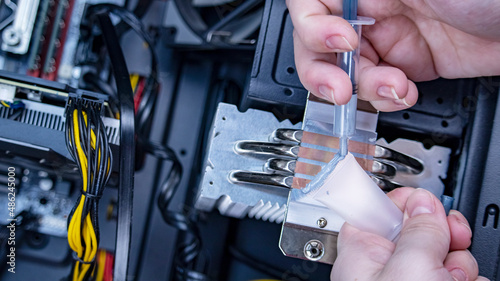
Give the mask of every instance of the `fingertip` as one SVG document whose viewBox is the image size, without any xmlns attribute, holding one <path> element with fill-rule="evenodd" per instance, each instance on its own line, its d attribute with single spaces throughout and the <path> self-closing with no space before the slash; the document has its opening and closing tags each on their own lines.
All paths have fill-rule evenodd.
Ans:
<svg viewBox="0 0 500 281">
<path fill-rule="evenodd" d="M 334 65 L 323 61 L 313 61 L 305 72 L 301 73 L 299 68 L 299 75 L 303 77 L 302 82 L 307 89 L 310 89 L 313 94 L 321 98 L 331 102 L 337 105 L 342 105 L 347 103 L 350 99 L 352 92 L 352 86 L 349 78 L 346 73 Z"/>
<path fill-rule="evenodd" d="M 459 223 L 466 231 L 471 238 L 472 236 L 472 231 L 469 223 L 465 217 L 462 213 L 456 210 L 450 210 L 448 217 L 449 217 Z"/>
<path fill-rule="evenodd" d="M 306 47 L 312 51 L 323 53 L 340 52 L 347 52 L 352 51 L 358 47 L 359 41 L 357 34 L 348 22 L 340 17 L 331 15 L 315 15 L 295 20 L 294 26 Z"/>
<path fill-rule="evenodd" d="M 422 214 L 431 214 L 435 212 L 436 208 L 436 203 L 435 196 L 427 190 L 423 189 L 417 189 L 409 196 L 406 206 L 406 211 L 411 219 L 412 218 Z"/>
<path fill-rule="evenodd" d="M 415 105 L 417 103 L 418 99 L 418 89 L 414 82 L 410 80 L 407 80 L 407 89 L 406 94 L 404 97 L 405 103 L 406 101 L 406 106 L 411 107 Z"/>
<path fill-rule="evenodd" d="M 449 250 L 450 240 L 449 230 L 443 208 L 439 201 L 433 194 L 426 190 L 422 189 L 416 189 L 408 198 L 404 213 L 404 222 L 399 239 L 396 246 L 396 254 L 401 258 L 410 255 L 416 258 L 428 259 L 431 262 L 437 264 L 442 262 Z"/>
<path fill-rule="evenodd" d="M 466 249 L 471 245 L 472 231 L 467 221 L 459 211 L 451 210 L 447 218 L 448 223 L 450 230 L 451 241 L 450 242 L 450 250 L 462 250 Z"/>
<path fill-rule="evenodd" d="M 402 187 L 392 190 L 391 192 L 387 193 L 387 195 L 396 205 L 401 211 L 404 211 L 408 198 L 415 190 L 415 188 L 411 187 Z"/>
<path fill-rule="evenodd" d="M 408 80 L 406 82 L 406 91 L 398 91 L 396 88 L 396 93 L 399 98 L 390 100 L 389 99 L 381 100 L 374 100 L 370 102 L 376 109 L 381 111 L 388 112 L 397 111 L 407 109 L 413 106 L 417 103 L 418 97 L 418 90 L 415 84 L 412 81 Z"/>
<path fill-rule="evenodd" d="M 459 268 L 456 268 L 452 270 L 451 269 L 450 273 L 452 277 L 455 281 L 467 281 L 467 279 L 468 279 L 466 274 L 463 270 Z"/>
<path fill-rule="evenodd" d="M 479 271 L 477 262 L 471 253 L 467 250 L 461 250 L 459 251 L 453 251 L 449 253 L 443 263 L 445 268 L 449 271 L 450 275 L 456 280 L 464 281 L 469 280 L 476 280 Z"/>
</svg>

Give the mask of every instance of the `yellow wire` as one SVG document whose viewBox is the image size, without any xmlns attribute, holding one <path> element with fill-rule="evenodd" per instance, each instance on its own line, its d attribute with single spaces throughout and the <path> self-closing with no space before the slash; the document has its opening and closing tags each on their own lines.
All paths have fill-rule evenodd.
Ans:
<svg viewBox="0 0 500 281">
<path fill-rule="evenodd" d="M 137 74 L 131 74 L 130 77 L 131 85 L 134 93 L 136 90 L 136 89 L 139 79 L 139 75 Z"/>
<path fill-rule="evenodd" d="M 82 264 L 82 271 L 80 275 L 77 280 L 78 281 L 83 281 L 85 276 L 87 272 L 90 268 L 90 264 Z"/>
<path fill-rule="evenodd" d="M 76 261 L 74 270 L 73 275 L 73 281 L 77 281 L 79 273 L 79 266 L 80 262 L 78 261 Z"/>
<path fill-rule="evenodd" d="M 81 227 L 81 214 L 83 210 L 83 206 L 86 196 L 82 195 L 78 206 L 70 222 L 70 225 L 68 231 L 68 240 L 71 248 L 81 257 L 83 253 L 83 247 L 81 241 L 80 231 Z M 74 134 L 75 141 L 78 159 L 80 163 L 81 167 L 81 171 L 83 180 L 83 189 L 85 193 L 87 190 L 87 160 L 81 146 L 78 119 L 78 114 L 76 108 L 73 112 Z"/>
<path fill-rule="evenodd" d="M 85 200 L 85 195 L 81 195 L 80 201 L 72 217 L 68 230 L 68 242 L 72 250 L 76 252 L 79 258 L 86 262 L 91 262 L 97 254 L 97 237 L 89 214 L 88 213 L 82 226 L 81 222 L 83 207 Z M 74 136 L 78 160 L 80 164 L 83 182 L 82 188 L 85 193 L 88 189 L 87 172 L 87 159 L 80 142 L 80 129 L 78 121 L 78 113 L 76 109 L 73 112 Z M 78 261 L 76 261 L 73 277 L 73 281 L 83 281 L 84 278 L 91 266 L 90 264 L 82 264 Z M 96 140 L 95 132 L 91 130 L 91 145 L 95 150 Z M 82 115 L 87 126 L 87 115 L 84 111 Z M 85 247 L 82 243 L 82 236 L 85 243 Z M 100 148 L 98 152 L 100 157 L 101 152 Z M 109 163 L 106 171 L 109 172 Z"/>
<path fill-rule="evenodd" d="M 2 101 L 0 101 L 1 104 L 5 107 L 10 108 L 10 107 L 6 102 Z"/>
<path fill-rule="evenodd" d="M 98 261 L 98 267 L 97 272 L 96 281 L 102 281 L 103 279 L 105 266 L 106 258 L 106 251 L 101 249 L 99 252 Z"/>
</svg>

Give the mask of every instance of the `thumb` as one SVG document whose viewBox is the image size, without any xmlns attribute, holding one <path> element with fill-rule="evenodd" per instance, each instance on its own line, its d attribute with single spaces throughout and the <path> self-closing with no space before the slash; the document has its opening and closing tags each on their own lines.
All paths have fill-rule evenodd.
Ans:
<svg viewBox="0 0 500 281">
<path fill-rule="evenodd" d="M 413 280 L 436 280 L 436 270 L 440 270 L 449 251 L 450 239 L 450 234 L 445 212 L 443 207 L 439 200 L 431 193 L 422 189 L 416 189 L 409 197 L 406 206 L 404 215 L 405 219 L 403 227 L 393 255 L 389 261 L 384 271 L 389 272 L 400 272 L 404 270 L 405 276 L 412 276 L 419 277 Z"/>
</svg>

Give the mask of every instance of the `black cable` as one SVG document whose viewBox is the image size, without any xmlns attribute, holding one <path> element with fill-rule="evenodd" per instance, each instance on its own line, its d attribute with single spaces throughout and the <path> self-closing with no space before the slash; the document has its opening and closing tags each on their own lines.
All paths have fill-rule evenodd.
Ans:
<svg viewBox="0 0 500 281">
<path fill-rule="evenodd" d="M 138 0 L 136 5 L 132 12 L 130 12 L 136 16 L 134 17 L 141 18 L 142 18 L 151 6 L 153 2 L 153 0 Z M 120 37 L 131 27 L 126 24 L 127 23 L 121 22 L 117 24 L 116 29 L 117 36 Z M 127 10 L 129 0 L 125 0 L 124 6 L 120 6 L 123 8 L 128 11 L 128 8 Z"/>
<path fill-rule="evenodd" d="M 151 70 L 146 80 L 141 101 L 137 110 L 136 119 L 137 135 L 146 135 L 151 123 L 153 114 L 152 115 L 157 98 L 156 92 L 158 87 L 158 60 L 155 52 L 154 51 L 154 42 L 153 40 L 138 17 L 131 12 L 120 6 L 112 4 L 96 4 L 88 7 L 88 14 L 91 16 L 97 13 L 108 12 L 113 13 L 123 20 L 123 23 L 132 28 L 132 30 L 140 36 L 149 47 L 151 59 Z"/>
<path fill-rule="evenodd" d="M 284 271 L 282 271 L 274 267 L 252 257 L 240 250 L 230 245 L 228 249 L 230 255 L 232 256 L 237 260 L 273 278 L 281 280 Z"/>
<path fill-rule="evenodd" d="M 290 280 L 304 280 L 300 275 L 289 273 L 286 274 L 286 279 L 284 279 L 284 270 L 275 267 L 263 261 L 256 258 L 241 250 L 233 246 L 229 246 L 228 249 L 229 254 L 239 261 L 254 269 L 255 269 L 267 275 L 272 278 L 276 278 L 276 279 L 285 281 Z"/>
<path fill-rule="evenodd" d="M 113 275 L 115 280 L 127 280 L 127 275 L 131 237 L 132 217 L 132 213 L 135 154 L 131 152 L 135 151 L 135 128 L 133 93 L 131 87 L 129 75 L 125 60 L 113 25 L 107 12 L 103 12 L 95 15 L 101 30 L 102 34 L 111 62 L 114 77 L 120 102 L 120 166 L 118 200 L 118 214 L 115 253 L 114 273 Z"/>
<path fill-rule="evenodd" d="M 187 241 L 177 248 L 177 254 L 175 258 L 175 280 L 190 281 L 207 281 L 211 279 L 203 273 L 193 269 L 202 247 L 201 236 L 197 225 L 189 216 L 184 213 L 171 211 L 168 208 L 181 180 L 182 174 L 182 167 L 177 157 L 172 149 L 150 142 L 145 145 L 146 151 L 152 154 L 156 157 L 163 160 L 172 162 L 172 166 L 169 173 L 160 186 L 160 193 L 157 200 L 157 203 L 163 218 L 166 223 L 187 234 Z"/>
</svg>

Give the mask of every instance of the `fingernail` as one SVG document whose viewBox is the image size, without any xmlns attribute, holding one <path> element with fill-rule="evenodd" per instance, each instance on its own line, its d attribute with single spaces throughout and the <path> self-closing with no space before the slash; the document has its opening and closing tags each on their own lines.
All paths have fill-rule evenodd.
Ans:
<svg viewBox="0 0 500 281">
<path fill-rule="evenodd" d="M 327 86 L 322 85 L 320 86 L 319 87 L 319 91 L 322 96 L 326 99 L 331 101 L 335 104 L 336 104 L 335 97 L 334 98 L 334 93 L 333 89 Z"/>
<path fill-rule="evenodd" d="M 435 211 L 434 201 L 431 193 L 423 189 L 418 189 L 410 196 L 411 200 L 409 199 L 407 208 L 411 218 L 421 214 L 429 214 Z"/>
<path fill-rule="evenodd" d="M 386 86 L 382 86 L 377 89 L 377 94 L 382 97 L 385 98 L 391 99 L 398 100 L 399 98 L 394 88 L 395 87 Z"/>
<path fill-rule="evenodd" d="M 471 229 L 469 225 L 463 222 L 459 221 L 459 222 L 467 228 L 471 237 L 472 237 L 473 234 Z"/>
<path fill-rule="evenodd" d="M 331 49 L 335 52 L 346 52 L 353 51 L 354 49 L 350 43 L 349 43 L 345 37 L 339 35 L 335 35 L 330 37 L 326 40 L 326 46 Z"/>
<path fill-rule="evenodd" d="M 450 275 L 451 273 L 453 279 L 457 281 L 465 281 L 467 280 L 467 276 L 464 271 L 459 268 L 456 268 L 451 271 L 450 270 Z"/>
<path fill-rule="evenodd" d="M 405 98 L 399 99 L 399 98 L 395 100 L 394 99 L 394 103 L 398 104 L 399 105 L 403 105 L 407 107 L 411 107 L 408 103 Z"/>
<path fill-rule="evenodd" d="M 471 229 L 469 225 L 460 215 L 457 214 L 455 214 L 459 212 L 455 210 L 451 210 L 449 214 L 449 216 L 455 217 L 453 218 L 467 229 L 468 231 L 470 236 L 472 237 L 473 234 Z"/>
</svg>

